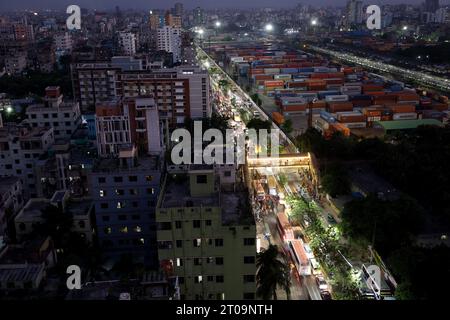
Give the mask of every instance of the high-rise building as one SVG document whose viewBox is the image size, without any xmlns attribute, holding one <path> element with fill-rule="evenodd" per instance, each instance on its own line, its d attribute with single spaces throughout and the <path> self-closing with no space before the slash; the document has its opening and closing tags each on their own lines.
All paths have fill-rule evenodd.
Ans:
<svg viewBox="0 0 450 320">
<path fill-rule="evenodd" d="M 99 103 L 96 108 L 96 129 L 98 153 L 101 156 L 117 156 L 124 145 L 132 145 L 138 148 L 139 155 L 147 154 L 158 155 L 163 151 L 162 130 L 163 124 L 160 122 L 158 108 L 153 98 L 149 97 L 141 97 L 137 98 L 119 99 L 106 103 Z"/>
<path fill-rule="evenodd" d="M 204 10 L 202 8 L 198 7 L 196 7 L 193 12 L 193 16 L 194 24 L 198 26 L 198 25 L 202 25 L 206 22 Z"/>
<path fill-rule="evenodd" d="M 178 16 L 182 17 L 184 12 L 183 5 L 182 3 L 175 3 L 173 12 L 174 12 L 175 15 Z"/>
<path fill-rule="evenodd" d="M 182 32 L 180 28 L 168 26 L 163 27 L 158 29 L 157 36 L 157 46 L 158 50 L 163 50 L 167 52 L 172 53 L 173 57 L 173 62 L 177 62 L 181 61 L 181 32 Z"/>
<path fill-rule="evenodd" d="M 56 50 L 65 51 L 63 52 L 70 53 L 72 50 L 73 44 L 71 35 L 67 32 L 55 36 L 55 44 Z"/>
<path fill-rule="evenodd" d="M 256 239 L 256 231 L 254 219 L 249 209 L 248 194 L 237 187 L 235 192 L 228 192 L 223 189 L 213 166 L 193 165 L 185 172 L 167 176 L 161 192 L 156 210 L 158 253 L 161 265 L 165 267 L 178 277 L 181 289 L 181 297 L 185 299 L 212 299 L 216 300 L 231 299 L 254 299 L 256 287 L 255 278 L 256 271 L 255 258 L 257 250 Z"/>
<path fill-rule="evenodd" d="M 168 26 L 175 28 L 181 28 L 182 26 L 182 20 L 181 16 L 174 15 L 169 12 L 167 12 L 165 16 L 165 25 Z"/>
<path fill-rule="evenodd" d="M 31 105 L 26 109 L 27 122 L 33 127 L 52 127 L 54 130 L 54 134 L 55 140 L 69 140 L 81 122 L 81 114 L 78 102 L 63 102 L 63 96 L 60 92 L 59 86 L 46 88 L 46 94 L 44 100 L 44 104 Z"/>
<path fill-rule="evenodd" d="M 156 12 L 154 12 L 152 11 L 149 17 L 150 30 L 154 30 L 155 31 L 160 28 L 164 26 L 164 23 L 165 25 L 164 17 Z"/>
<path fill-rule="evenodd" d="M 154 268 L 158 267 L 156 239 L 155 208 L 160 188 L 161 158 L 157 157 L 144 156 L 137 158 L 137 149 L 130 145 L 121 147 L 118 157 L 100 159 L 95 165 L 90 176 L 90 189 L 91 197 L 94 203 L 99 243 L 106 256 L 116 259 L 125 254 L 132 254 L 134 262 L 142 262 Z"/>
<path fill-rule="evenodd" d="M 124 71 L 119 67 L 115 67 L 110 63 L 78 63 L 72 65 L 72 82 L 75 99 L 79 102 L 82 109 L 94 108 L 100 102 L 110 101 L 119 98 L 131 98 L 151 95 L 155 99 L 160 115 L 160 119 L 168 119 L 169 127 L 174 127 L 178 124 L 183 124 L 186 117 L 194 119 L 211 117 L 211 109 L 209 91 L 209 74 L 196 67 L 179 67 L 171 69 L 143 70 Z"/>
<path fill-rule="evenodd" d="M 123 54 L 130 56 L 132 56 L 136 54 L 137 40 L 137 38 L 135 34 L 131 32 L 119 32 L 119 46 Z"/>
<path fill-rule="evenodd" d="M 439 0 L 425 0 L 424 7 L 424 11 L 427 12 L 435 13 L 439 8 Z"/>
<path fill-rule="evenodd" d="M 347 10 L 346 8 L 347 13 L 346 20 L 348 25 L 355 24 L 361 24 L 363 21 L 363 16 L 364 18 L 363 11 L 363 2 L 359 0 L 349 0 L 347 3 Z"/>
</svg>

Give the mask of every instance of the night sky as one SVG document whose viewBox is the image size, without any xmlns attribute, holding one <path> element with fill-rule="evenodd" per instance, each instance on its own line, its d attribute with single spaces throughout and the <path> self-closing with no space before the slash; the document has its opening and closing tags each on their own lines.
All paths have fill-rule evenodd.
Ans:
<svg viewBox="0 0 450 320">
<path fill-rule="evenodd" d="M 129 0 L 37 0 L 18 0 L 10 1 L 2 0 L 0 3 L 0 10 L 4 11 L 8 10 L 23 9 L 60 9 L 62 10 L 71 4 L 76 4 L 82 7 L 94 9 L 110 9 L 117 5 L 124 9 L 132 8 L 133 9 L 170 8 L 175 2 L 180 2 L 184 4 L 186 9 L 190 9 L 199 6 L 205 8 L 216 8 L 214 7 L 227 8 L 237 7 L 241 8 L 264 7 L 292 7 L 299 3 L 310 4 L 314 6 L 329 5 L 341 6 L 345 4 L 347 0 L 243 0 L 229 0 L 225 1 L 209 0 Z M 394 4 L 403 3 L 418 4 L 425 0 L 363 0 L 368 4 Z M 441 0 L 441 3 L 448 3 L 448 0 Z"/>
</svg>

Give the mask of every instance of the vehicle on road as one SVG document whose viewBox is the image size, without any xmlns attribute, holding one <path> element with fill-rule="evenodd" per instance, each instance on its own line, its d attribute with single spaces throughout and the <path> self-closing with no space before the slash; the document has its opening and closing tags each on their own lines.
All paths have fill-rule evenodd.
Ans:
<svg viewBox="0 0 450 320">
<path fill-rule="evenodd" d="M 311 266 L 303 245 L 303 241 L 300 239 L 297 239 L 289 241 L 289 248 L 292 259 L 293 260 L 299 274 L 301 276 L 311 275 Z"/>
<path fill-rule="evenodd" d="M 283 241 L 287 242 L 287 241 L 295 239 L 293 230 L 287 216 L 284 212 L 279 212 L 277 215 L 277 228 L 280 235 L 280 237 Z"/>
<path fill-rule="evenodd" d="M 319 288 L 319 290 L 323 291 L 327 291 L 328 289 L 328 285 L 324 278 L 325 277 L 318 275 L 320 276 L 316 276 L 316 282 Z"/>
<path fill-rule="evenodd" d="M 327 220 L 330 224 L 334 225 L 337 224 L 337 223 L 334 217 L 329 213 L 327 215 Z"/>
</svg>

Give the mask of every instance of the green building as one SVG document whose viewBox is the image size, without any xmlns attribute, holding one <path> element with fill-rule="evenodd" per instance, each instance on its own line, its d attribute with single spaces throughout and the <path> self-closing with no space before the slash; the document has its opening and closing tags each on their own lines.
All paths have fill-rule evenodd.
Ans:
<svg viewBox="0 0 450 320">
<path fill-rule="evenodd" d="M 256 227 L 249 203 L 248 192 L 241 186 L 233 186 L 233 192 L 229 192 L 221 185 L 219 176 L 211 166 L 191 166 L 184 174 L 168 174 L 159 198 L 156 210 L 158 253 L 161 265 L 172 272 L 179 279 L 181 299 L 211 299 L 215 300 L 232 299 L 254 299 L 256 288 L 255 278 L 256 270 L 255 260 L 256 256 Z"/>
</svg>

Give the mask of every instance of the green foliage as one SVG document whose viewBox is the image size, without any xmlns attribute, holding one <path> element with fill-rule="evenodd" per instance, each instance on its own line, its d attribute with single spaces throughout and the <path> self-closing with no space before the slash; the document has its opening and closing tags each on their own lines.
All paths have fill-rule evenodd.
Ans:
<svg viewBox="0 0 450 320">
<path fill-rule="evenodd" d="M 335 197 L 338 195 L 344 195 L 350 193 L 351 189 L 351 183 L 346 170 L 343 166 L 337 163 L 328 166 L 322 171 L 321 182 L 322 186 L 326 193 L 327 193 L 333 197 Z"/>
<path fill-rule="evenodd" d="M 346 204 L 341 214 L 342 220 L 341 226 L 343 233 L 351 239 L 363 239 L 369 242 L 374 241 L 374 246 L 382 255 L 386 255 L 397 249 L 403 245 L 410 243 L 413 235 L 419 231 L 423 220 L 423 213 L 415 200 L 404 197 L 391 201 L 384 201 L 377 198 L 376 195 L 370 195 L 363 199 L 354 200 Z"/>
<path fill-rule="evenodd" d="M 22 98 L 33 94 L 39 96 L 43 95 L 47 86 L 60 86 L 63 94 L 67 97 L 72 97 L 72 85 L 70 75 L 68 71 L 63 69 L 64 70 L 50 73 L 45 73 L 34 71 L 30 71 L 27 75 L 19 76 L 14 75 L 10 76 L 6 75 L 0 78 L 0 92 L 6 92 L 15 98 Z"/>
<path fill-rule="evenodd" d="M 388 260 L 391 270 L 396 278 L 400 282 L 395 294 L 397 299 L 402 300 L 438 300 L 448 295 L 448 287 L 450 284 L 449 271 L 448 266 L 450 262 L 450 248 L 443 245 L 432 248 L 421 248 L 413 246 L 405 247 L 399 249 L 392 253 Z M 434 277 L 426 277 L 426 270 L 432 270 Z"/>
<path fill-rule="evenodd" d="M 293 130 L 293 124 L 291 119 L 286 119 L 288 120 L 285 120 L 281 127 L 287 134 L 290 134 Z"/>
<path fill-rule="evenodd" d="M 251 95 L 251 99 L 259 106 L 263 105 L 262 104 L 262 101 L 258 94 L 256 93 L 255 93 Z"/>
<path fill-rule="evenodd" d="M 268 120 L 262 120 L 258 118 L 252 118 L 247 124 L 247 128 L 252 128 L 256 130 L 265 129 L 270 130 L 272 127 L 272 125 L 270 121 Z"/>
</svg>

